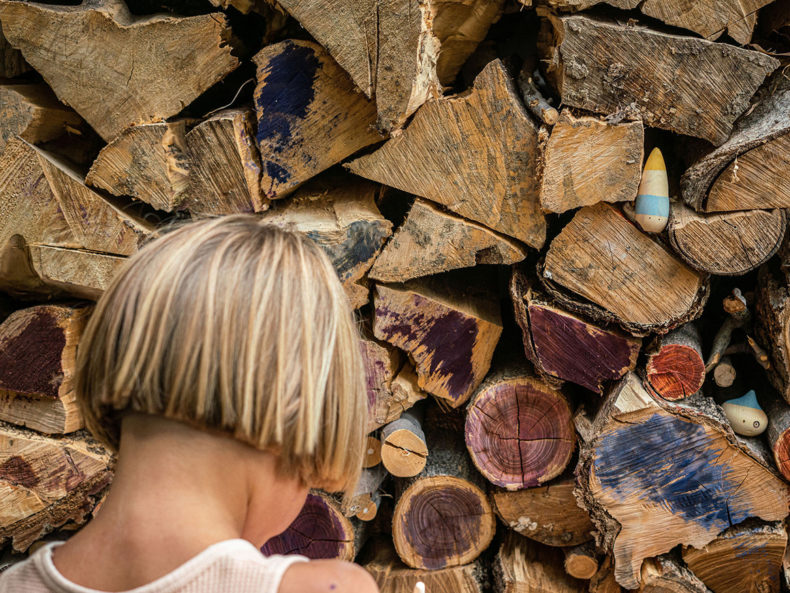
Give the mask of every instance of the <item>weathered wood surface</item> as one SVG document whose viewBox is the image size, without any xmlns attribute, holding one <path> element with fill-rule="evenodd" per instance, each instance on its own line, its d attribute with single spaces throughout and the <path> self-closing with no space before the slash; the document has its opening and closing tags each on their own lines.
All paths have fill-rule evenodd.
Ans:
<svg viewBox="0 0 790 593">
<path fill-rule="evenodd" d="M 694 324 L 688 323 L 657 339 L 649 349 L 645 373 L 646 383 L 650 390 L 666 400 L 673 401 L 685 398 L 699 391 L 704 383 L 706 374 L 699 331 Z"/>
<path fill-rule="evenodd" d="M 416 198 L 404 222 L 398 229 L 377 258 L 368 275 L 371 279 L 382 282 L 402 282 L 415 278 L 450 270 L 474 266 L 478 264 L 511 264 L 523 260 L 527 255 L 527 251 L 520 243 L 496 233 L 481 225 L 450 214 L 430 202 Z"/>
<path fill-rule="evenodd" d="M 554 83 L 564 104 L 604 114 L 626 109 L 641 117 L 646 125 L 706 139 L 716 145 L 724 143 L 729 136 L 734 122 L 749 106 L 749 100 L 768 75 L 780 65 L 777 60 L 761 53 L 695 38 L 668 34 L 643 27 L 606 21 L 584 16 L 550 16 L 544 27 L 541 45 L 549 79 Z"/>
<path fill-rule="evenodd" d="M 702 271 L 719 275 L 742 275 L 760 266 L 778 251 L 784 238 L 787 225 L 787 217 L 784 210 L 751 210 L 713 214 L 699 214 L 682 204 L 674 204 L 668 230 L 668 235 L 673 248 L 690 266 Z"/>
<path fill-rule="evenodd" d="M 375 105 L 356 90 L 344 72 L 322 47 L 312 42 L 299 40 L 286 40 L 263 48 L 253 59 L 257 67 L 257 85 L 253 94 L 258 122 L 255 135 L 261 154 L 260 192 L 270 199 L 281 198 L 312 177 L 361 149 L 384 138 L 374 129 Z"/>
<path fill-rule="evenodd" d="M 700 579 L 681 563 L 669 555 L 648 559 L 643 563 L 641 575 L 642 583 L 639 589 L 639 593 L 711 593 Z"/>
<path fill-rule="evenodd" d="M 497 303 L 488 295 L 458 283 L 445 284 L 441 280 L 435 281 L 417 280 L 401 285 L 375 285 L 373 335 L 409 353 L 415 364 L 419 387 L 455 407 L 463 405 L 483 380 L 489 369 L 493 353 L 502 331 L 502 324 Z"/>
<path fill-rule="evenodd" d="M 403 411 L 399 418 L 381 428 L 381 451 L 382 463 L 389 473 L 396 477 L 410 477 L 415 476 L 421 472 L 425 466 L 427 457 L 430 453 L 427 448 L 423 422 L 424 411 L 423 405 L 419 404 L 407 410 Z"/>
<path fill-rule="evenodd" d="M 495 485 L 512 490 L 539 486 L 560 475 L 567 467 L 575 447 L 576 440 L 570 403 L 563 394 L 533 376 L 524 364 L 512 364 L 493 369 L 471 399 L 467 412 L 465 428 L 465 442 L 472 460 L 483 476 Z"/>
<path fill-rule="evenodd" d="M 0 77 L 5 78 L 13 78 L 25 73 L 31 69 L 22 56 L 21 52 L 10 45 L 2 31 L 2 27 L 0 25 Z"/>
<path fill-rule="evenodd" d="M 464 94 L 442 98 L 425 104 L 415 115 L 408 127 L 373 153 L 357 159 L 346 165 L 351 172 L 426 198 L 443 205 L 453 212 L 482 224 L 495 231 L 518 239 L 538 249 L 545 240 L 546 224 L 539 202 L 537 178 L 538 146 L 538 128 L 526 111 L 502 62 L 496 59 L 487 65 L 475 80 L 473 88 Z M 517 151 L 505 148 L 519 146 Z"/>
<path fill-rule="evenodd" d="M 785 173 L 788 161 L 786 149 L 788 141 L 785 137 L 790 131 L 790 81 L 780 72 L 773 77 L 758 96 L 755 107 L 737 122 L 727 142 L 700 158 L 688 168 L 681 178 L 682 197 L 694 210 L 709 212 L 754 209 L 765 209 L 790 206 L 790 188 Z"/>
<path fill-rule="evenodd" d="M 537 371 L 546 377 L 570 381 L 602 395 L 606 381 L 619 379 L 629 370 L 634 370 L 642 341 L 613 329 L 605 329 L 556 306 L 543 294 L 531 285 L 526 274 L 520 268 L 513 268 L 509 287 L 516 321 L 521 329 L 525 355 L 534 364 Z"/>
<path fill-rule="evenodd" d="M 571 221 L 552 242 L 546 255 L 543 270 L 544 280 L 561 285 L 591 301 L 609 312 L 614 319 L 626 329 L 636 333 L 648 331 L 665 332 L 699 315 L 707 295 L 706 276 L 687 267 L 668 250 L 645 234 L 609 204 L 600 203 L 580 209 Z"/>
<path fill-rule="evenodd" d="M 589 580 L 598 572 L 599 562 L 595 546 L 593 542 L 587 542 L 577 546 L 562 549 L 565 555 L 564 566 L 567 573 L 574 578 L 579 579 Z"/>
<path fill-rule="evenodd" d="M 776 398 L 767 408 L 766 411 L 769 421 L 767 432 L 767 439 L 772 451 L 775 464 L 780 473 L 790 482 L 790 406 L 782 399 Z"/>
<path fill-rule="evenodd" d="M 574 496 L 575 480 L 571 477 L 562 477 L 548 484 L 534 488 L 512 491 L 501 489 L 494 489 L 491 494 L 492 504 L 496 513 L 506 526 L 522 535 L 546 545 L 557 547 L 575 546 L 591 540 L 594 528 L 587 511 L 579 507 Z"/>
<path fill-rule="evenodd" d="M 392 231 L 392 223 L 382 216 L 375 204 L 378 185 L 342 174 L 341 176 L 324 176 L 303 187 L 287 203 L 271 209 L 264 214 L 263 219 L 268 222 L 297 230 L 305 234 L 325 250 L 335 268 L 353 307 L 357 308 L 368 302 L 368 290 L 365 275 Z"/>
<path fill-rule="evenodd" d="M 123 131 L 102 149 L 87 174 L 85 181 L 87 185 L 100 188 L 116 196 L 128 196 L 142 201 L 158 209 L 170 212 L 179 208 L 186 196 L 190 168 L 185 136 L 186 130 L 185 120 L 172 122 L 137 125 Z"/>
<path fill-rule="evenodd" d="M 762 267 L 758 276 L 755 307 L 756 319 L 755 328 L 757 341 L 767 348 L 770 356 L 770 366 L 768 376 L 775 387 L 786 401 L 790 402 L 790 282 L 787 271 L 775 265 L 769 264 Z"/>
<path fill-rule="evenodd" d="M 25 551 L 32 543 L 53 530 L 67 523 L 80 525 L 87 520 L 99 494 L 111 481 L 111 456 L 101 445 L 83 433 L 57 438 L 49 437 L 2 423 L 0 427 L 0 542 L 10 541 L 14 550 Z"/>
<path fill-rule="evenodd" d="M 622 589 L 615 579 L 614 573 L 614 569 L 611 557 L 606 556 L 600 564 L 599 568 L 595 575 L 590 579 L 588 587 L 588 593 L 621 593 Z"/>
<path fill-rule="evenodd" d="M 76 113 L 60 103 L 50 89 L 45 84 L 1 84 L 0 89 L 0 152 L 9 140 L 16 135 L 31 143 L 35 144 L 52 140 L 70 131 L 81 133 L 85 123 Z"/>
<path fill-rule="evenodd" d="M 492 569 L 494 577 L 495 589 L 498 593 L 518 593 L 534 591 L 544 593 L 577 593 L 583 590 L 583 582 L 568 575 L 563 568 L 563 556 L 560 550 L 545 547 L 509 531 L 493 561 Z"/>
<path fill-rule="evenodd" d="M 726 530 L 714 540 L 699 549 L 684 545 L 682 553 L 683 560 L 693 572 L 713 593 L 740 593 L 746 591 L 757 591 L 761 593 L 777 593 L 780 589 L 780 575 L 782 567 L 782 560 L 787 542 L 787 533 L 781 523 L 763 524 L 747 522 Z"/>
<path fill-rule="evenodd" d="M 354 529 L 350 521 L 343 515 L 339 503 L 333 498 L 325 493 L 313 490 L 308 495 L 305 504 L 297 517 L 283 533 L 267 541 L 261 549 L 264 555 L 285 554 L 300 554 L 312 559 L 338 559 L 350 561 L 356 556 Z"/>
<path fill-rule="evenodd" d="M 355 517 L 363 521 L 371 521 L 376 517 L 380 500 L 380 488 L 388 473 L 380 464 L 371 468 L 363 468 L 359 479 L 351 497 L 342 501 L 341 509 L 346 517 Z"/>
<path fill-rule="evenodd" d="M 601 201 L 612 202 L 632 201 L 636 197 L 640 182 L 643 157 L 644 131 L 641 121 L 633 122 L 611 123 L 599 118 L 586 116 L 576 118 L 566 108 L 553 128 L 545 149 L 543 174 L 540 191 L 541 207 L 550 212 L 562 212 L 583 206 L 589 206 Z"/>
<path fill-rule="evenodd" d="M 229 46 L 230 31 L 223 14 L 208 14 L 190 17 L 159 15 L 144 17 L 133 16 L 121 0 L 102 0 L 75 6 L 61 6 L 4 0 L 0 5 L 0 18 L 6 38 L 43 77 L 61 101 L 74 109 L 108 142 L 129 126 L 161 120 L 176 114 L 203 92 L 239 65 Z"/>
<path fill-rule="evenodd" d="M 680 543 L 700 548 L 715 539 L 721 531 L 750 517 L 771 521 L 781 520 L 788 514 L 788 485 L 732 433 L 716 407 L 702 397 L 695 407 L 673 404 L 661 405 L 645 391 L 637 377 L 630 372 L 610 393 L 592 423 L 588 441 L 581 449 L 579 476 L 581 501 L 588 509 L 601 537 L 601 545 L 614 556 L 616 580 L 626 588 L 638 588 L 642 580 L 642 560 L 667 552 Z"/>
</svg>

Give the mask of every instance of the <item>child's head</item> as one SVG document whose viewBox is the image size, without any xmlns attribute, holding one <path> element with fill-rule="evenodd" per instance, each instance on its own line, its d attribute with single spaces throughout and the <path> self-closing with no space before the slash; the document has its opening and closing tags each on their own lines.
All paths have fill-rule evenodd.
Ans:
<svg viewBox="0 0 790 593">
<path fill-rule="evenodd" d="M 329 261 L 320 248 L 299 234 L 264 224 L 252 215 L 235 215 L 186 225 L 152 242 L 132 256 L 99 301 L 80 343 L 77 365 L 76 393 L 89 430 L 115 450 L 119 446 L 120 420 L 128 411 L 159 415 L 210 430 L 225 432 L 258 449 L 276 452 L 282 475 L 297 477 L 306 485 L 334 490 L 351 490 L 361 465 L 367 401 L 358 333 L 348 301 Z"/>
</svg>

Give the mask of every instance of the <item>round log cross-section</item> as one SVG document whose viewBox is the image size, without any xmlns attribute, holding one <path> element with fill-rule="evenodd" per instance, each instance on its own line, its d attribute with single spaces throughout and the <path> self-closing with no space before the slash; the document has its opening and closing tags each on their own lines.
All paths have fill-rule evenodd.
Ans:
<svg viewBox="0 0 790 593">
<path fill-rule="evenodd" d="M 300 554 L 312 559 L 332 559 L 353 560 L 355 555 L 354 544 L 354 531 L 350 522 L 342 513 L 338 504 L 327 495 L 317 492 L 311 492 L 307 497 L 305 504 L 300 513 L 290 526 L 282 533 L 266 542 L 261 550 L 265 555 L 284 554 Z"/>
<path fill-rule="evenodd" d="M 663 337 L 654 352 L 649 356 L 646 369 L 647 381 L 653 391 L 665 399 L 671 401 L 680 400 L 697 392 L 703 385 L 706 373 L 702 353 L 699 333 L 692 324 L 687 324 Z"/>
<path fill-rule="evenodd" d="M 504 372 L 495 373 L 483 384 L 471 403 L 467 414 L 465 430 L 466 444 L 473 462 L 482 474 L 493 484 L 512 490 L 537 486 L 561 474 L 569 462 L 575 445 L 575 436 L 570 405 L 563 394 L 521 370 L 512 369 Z"/>
<path fill-rule="evenodd" d="M 413 568 L 433 570 L 453 566 L 460 566 L 473 561 L 489 546 L 495 531 L 495 521 L 493 512 L 484 492 L 475 485 L 462 478 L 444 475 L 417 479 L 402 494 L 394 511 L 392 534 L 397 553 L 404 562 Z"/>
</svg>

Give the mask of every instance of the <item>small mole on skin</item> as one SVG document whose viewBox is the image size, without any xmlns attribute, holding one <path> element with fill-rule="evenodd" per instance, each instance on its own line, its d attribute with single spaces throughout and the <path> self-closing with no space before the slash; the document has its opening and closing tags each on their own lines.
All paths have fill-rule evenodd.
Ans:
<svg viewBox="0 0 790 593">
<path fill-rule="evenodd" d="M 335 590 L 336 588 L 336 583 L 335 585 L 334 583 L 330 585 L 330 590 Z"/>
</svg>

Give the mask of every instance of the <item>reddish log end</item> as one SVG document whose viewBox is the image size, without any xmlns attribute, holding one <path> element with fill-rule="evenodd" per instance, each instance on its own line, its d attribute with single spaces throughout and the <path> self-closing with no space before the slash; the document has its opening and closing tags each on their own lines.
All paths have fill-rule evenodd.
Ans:
<svg viewBox="0 0 790 593">
<path fill-rule="evenodd" d="M 662 347 L 660 351 L 650 357 L 647 366 L 647 380 L 653 391 L 665 399 L 671 401 L 682 399 L 695 393 L 701 388 L 705 378 L 705 365 L 698 351 L 688 345 L 674 344 L 669 344 Z"/>
</svg>

